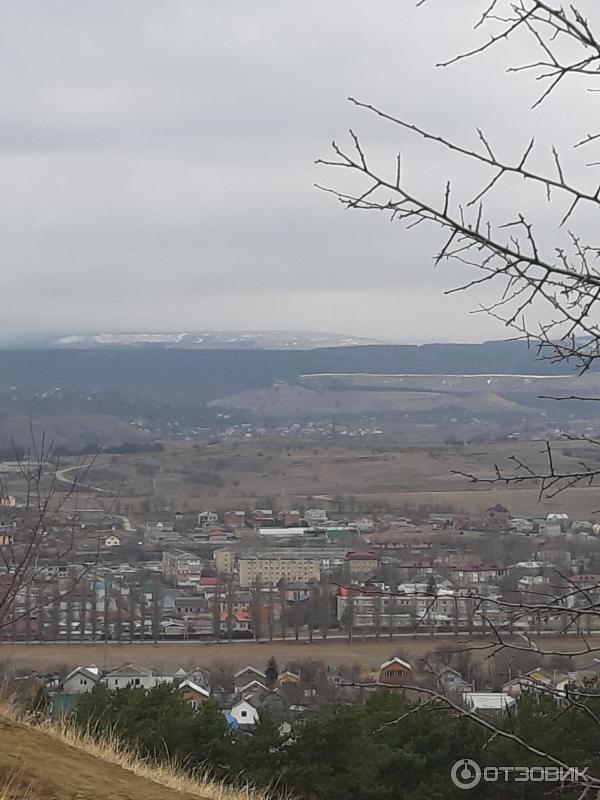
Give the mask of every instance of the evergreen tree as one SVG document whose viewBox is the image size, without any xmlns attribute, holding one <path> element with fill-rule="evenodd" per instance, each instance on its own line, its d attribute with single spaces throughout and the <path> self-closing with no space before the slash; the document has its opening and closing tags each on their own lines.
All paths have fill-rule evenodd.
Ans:
<svg viewBox="0 0 600 800">
<path fill-rule="evenodd" d="M 275 657 L 271 655 L 267 663 L 265 672 L 267 685 L 269 688 L 273 688 L 277 681 L 279 673 L 278 666 Z"/>
</svg>

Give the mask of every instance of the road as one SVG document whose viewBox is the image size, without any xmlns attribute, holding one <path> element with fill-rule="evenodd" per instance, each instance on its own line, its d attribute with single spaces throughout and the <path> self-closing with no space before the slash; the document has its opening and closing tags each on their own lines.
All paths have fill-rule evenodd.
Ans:
<svg viewBox="0 0 600 800">
<path fill-rule="evenodd" d="M 73 485 L 73 478 L 69 478 L 65 477 L 67 473 L 77 470 L 85 470 L 90 468 L 93 464 L 79 464 L 76 465 L 56 470 L 55 476 L 57 481 L 68 484 L 71 486 Z M 80 483 L 76 483 L 79 489 L 101 493 L 114 494 L 112 490 L 94 486 L 90 486 Z"/>
</svg>

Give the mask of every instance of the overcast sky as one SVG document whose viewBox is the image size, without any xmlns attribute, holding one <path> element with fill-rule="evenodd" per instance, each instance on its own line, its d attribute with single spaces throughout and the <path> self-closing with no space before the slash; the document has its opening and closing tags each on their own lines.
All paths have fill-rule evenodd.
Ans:
<svg viewBox="0 0 600 800">
<path fill-rule="evenodd" d="M 477 294 L 443 297 L 460 277 L 450 268 L 432 270 L 436 239 L 431 232 L 407 233 L 381 216 L 342 211 L 334 199 L 313 188 L 315 181 L 336 185 L 339 176 L 312 163 L 328 153 L 331 139 L 344 140 L 349 126 L 358 131 L 375 159 L 392 167 L 395 150 L 403 150 L 406 180 L 412 188 L 437 193 L 453 166 L 442 152 L 432 150 L 347 104 L 349 94 L 467 143 L 474 143 L 474 126 L 481 125 L 509 157 L 535 131 L 543 143 L 569 144 L 587 127 L 580 110 L 584 88 L 569 89 L 536 113 L 527 111 L 539 90 L 528 76 L 505 75 L 504 67 L 521 59 L 506 45 L 486 56 L 442 71 L 433 65 L 488 35 L 470 30 L 483 3 L 473 0 L 433 0 L 417 11 L 412 0 L 101 0 L 3 0 L 0 6 L 0 236 L 4 266 L 0 333 L 260 329 L 299 329 L 341 332 L 396 341 L 478 340 L 503 337 L 503 329 L 487 317 L 469 314 L 481 298 Z M 505 204 L 521 203 L 518 187 L 503 194 Z"/>
</svg>

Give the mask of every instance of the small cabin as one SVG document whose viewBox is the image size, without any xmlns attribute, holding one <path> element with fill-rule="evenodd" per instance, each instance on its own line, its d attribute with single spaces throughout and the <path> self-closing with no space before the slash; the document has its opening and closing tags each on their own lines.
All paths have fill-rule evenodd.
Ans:
<svg viewBox="0 0 600 800">
<path fill-rule="evenodd" d="M 402 686 L 412 677 L 412 667 L 410 663 L 403 659 L 396 656 L 384 662 L 380 665 L 377 683 L 384 686 Z"/>
</svg>

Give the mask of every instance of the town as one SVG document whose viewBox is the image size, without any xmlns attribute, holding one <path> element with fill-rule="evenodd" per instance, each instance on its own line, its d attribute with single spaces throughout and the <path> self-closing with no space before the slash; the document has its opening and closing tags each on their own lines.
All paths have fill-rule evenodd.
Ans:
<svg viewBox="0 0 600 800">
<path fill-rule="evenodd" d="M 556 657 L 552 663 L 537 658 L 531 636 L 555 637 L 599 630 L 596 616 L 585 609 L 597 600 L 600 582 L 600 524 L 559 513 L 517 518 L 499 502 L 479 514 L 428 512 L 413 515 L 342 512 L 334 498 L 323 500 L 320 507 L 288 509 L 261 508 L 211 509 L 126 516 L 103 509 L 62 505 L 39 537 L 31 534 L 31 510 L 17 494 L 1 498 L 3 566 L 1 580 L 7 601 L 0 631 L 3 644 L 64 644 L 64 666 L 59 672 L 18 668 L 19 680 L 50 692 L 52 714 L 71 713 L 81 696 L 97 686 L 151 688 L 162 683 L 173 684 L 194 708 L 211 698 L 233 722 L 250 731 L 264 706 L 286 721 L 323 704 L 364 698 L 373 688 L 407 685 L 451 693 L 465 708 L 504 711 L 516 702 L 523 688 L 549 685 L 559 693 L 599 672 L 600 662 Z M 253 664 L 236 672 L 225 649 L 219 666 L 201 663 L 203 649 L 193 649 L 185 664 L 160 669 L 141 644 L 227 644 L 250 641 L 267 643 L 337 643 L 338 665 L 319 663 L 319 653 L 281 665 Z M 70 645 L 85 644 L 132 645 L 130 663 L 115 667 L 73 663 Z M 499 631 L 525 637 L 532 644 L 527 653 L 502 652 L 488 665 L 476 657 L 476 644 Z M 388 659 L 358 666 L 353 659 L 353 643 L 387 643 Z M 32 546 L 35 550 L 35 569 L 18 576 Z M 573 615 L 573 626 L 565 625 L 565 613 Z M 540 613 L 539 603 L 546 599 L 545 613 Z M 538 602 L 527 611 L 532 596 Z"/>
</svg>

